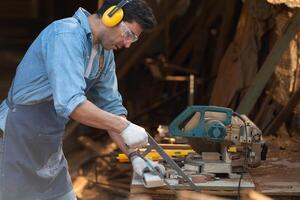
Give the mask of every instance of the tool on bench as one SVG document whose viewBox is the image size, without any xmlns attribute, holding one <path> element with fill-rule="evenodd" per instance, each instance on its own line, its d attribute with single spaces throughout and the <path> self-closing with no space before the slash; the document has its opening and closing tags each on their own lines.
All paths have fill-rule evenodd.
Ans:
<svg viewBox="0 0 300 200">
<path fill-rule="evenodd" d="M 246 162 L 249 167 L 254 167 L 259 165 L 261 160 L 265 159 L 266 155 L 264 150 L 266 147 L 262 137 L 262 132 L 247 116 L 236 113 L 231 109 L 222 107 L 212 106 L 189 106 L 186 110 L 177 116 L 172 122 L 169 127 L 169 131 L 173 136 L 188 137 L 188 140 L 193 150 L 200 154 L 200 159 L 194 160 L 193 164 L 198 164 L 201 169 L 200 172 L 209 173 L 228 173 L 229 175 L 233 175 L 233 171 L 239 167 L 242 167 Z M 208 148 L 212 146 L 211 144 L 218 146 L 218 148 L 212 149 Z M 207 149 L 204 148 L 206 144 L 210 144 L 210 146 L 208 145 Z M 211 166 L 217 166 L 215 165 L 221 166 L 217 168 Z M 219 160 L 216 153 L 219 153 Z"/>
<path fill-rule="evenodd" d="M 191 153 L 195 153 L 195 151 L 191 149 L 164 149 L 164 150 L 169 157 L 182 157 L 186 156 Z M 147 154 L 147 157 L 154 161 L 156 161 L 160 159 L 161 158 L 159 153 L 158 153 L 154 150 L 153 150 Z M 129 160 L 125 153 L 119 153 L 117 156 L 118 161 L 121 162 L 129 162 Z M 146 150 L 144 149 L 143 149 L 138 150 L 142 153 Z"/>
</svg>

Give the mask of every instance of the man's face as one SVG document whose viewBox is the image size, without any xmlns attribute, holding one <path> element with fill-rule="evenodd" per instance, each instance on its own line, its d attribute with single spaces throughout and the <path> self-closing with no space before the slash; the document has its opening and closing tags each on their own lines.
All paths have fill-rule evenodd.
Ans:
<svg viewBox="0 0 300 200">
<path fill-rule="evenodd" d="M 101 40 L 102 46 L 106 49 L 113 49 L 115 50 L 123 48 L 129 48 L 133 42 L 135 42 L 143 31 L 141 27 L 138 23 L 134 22 L 123 22 L 123 20 L 120 24 L 113 28 L 109 29 L 104 34 Z"/>
</svg>

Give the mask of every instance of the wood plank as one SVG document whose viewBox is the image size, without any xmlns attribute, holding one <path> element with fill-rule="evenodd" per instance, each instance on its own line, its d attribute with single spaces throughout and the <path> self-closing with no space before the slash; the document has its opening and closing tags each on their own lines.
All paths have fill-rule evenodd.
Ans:
<svg viewBox="0 0 300 200">
<path fill-rule="evenodd" d="M 239 113 L 248 115 L 252 109 L 273 73 L 276 67 L 280 60 L 283 53 L 289 45 L 290 41 L 294 38 L 300 27 L 300 11 L 297 9 L 294 14 L 290 21 L 290 22 L 282 36 L 277 41 L 272 49 L 269 54 L 260 70 L 256 76 L 251 86 L 248 90 L 246 94 L 243 98 L 237 109 L 238 114 Z"/>
<path fill-rule="evenodd" d="M 226 178 L 218 180 L 205 182 L 203 183 L 194 183 L 200 188 L 201 192 L 203 190 L 207 190 L 228 191 L 237 191 L 239 179 L 224 179 Z M 241 188 L 245 189 L 246 188 L 248 189 L 255 188 L 254 184 L 252 181 L 251 177 L 248 175 L 244 175 L 244 177 L 242 181 L 241 182 Z M 138 177 L 135 173 L 134 175 L 131 184 L 131 188 L 140 188 L 138 187 L 144 188 L 143 182 L 141 177 Z M 180 190 L 189 190 L 190 188 L 191 187 L 187 184 L 176 184 L 170 183 L 170 186 L 171 184 L 173 188 Z M 168 190 L 168 186 L 163 187 L 158 188 Z M 151 189 L 155 189 L 157 188 L 153 188 Z"/>
</svg>

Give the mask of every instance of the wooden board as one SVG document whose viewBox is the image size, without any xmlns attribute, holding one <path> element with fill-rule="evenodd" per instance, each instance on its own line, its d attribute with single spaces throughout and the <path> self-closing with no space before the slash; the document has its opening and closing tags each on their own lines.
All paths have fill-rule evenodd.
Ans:
<svg viewBox="0 0 300 200">
<path fill-rule="evenodd" d="M 222 190 L 220 191 L 226 190 L 228 191 L 235 190 L 239 187 L 238 186 L 239 179 L 219 179 L 221 180 L 210 181 L 203 183 L 197 183 L 195 184 L 201 188 L 199 189 L 216 190 Z M 254 189 L 255 187 L 253 182 L 249 175 L 245 175 L 245 177 L 242 181 L 241 184 L 241 188 Z M 143 183 L 142 178 L 137 176 L 138 175 L 134 175 L 132 179 L 131 185 L 131 189 L 133 187 L 144 187 Z M 175 184 L 177 185 L 171 184 L 175 189 L 188 189 L 190 188 L 188 184 Z M 168 189 L 167 187 L 163 187 L 164 189 Z"/>
<path fill-rule="evenodd" d="M 209 181 L 205 183 L 197 183 L 196 185 L 201 188 L 201 193 L 209 194 L 213 195 L 222 196 L 237 196 L 238 179 L 233 180 L 227 179 L 223 179 L 221 180 L 213 181 Z M 130 195 L 147 195 L 151 196 L 153 200 L 164 199 L 162 200 L 169 199 L 176 199 L 177 194 L 176 194 L 166 186 L 162 187 L 146 189 L 144 186 L 141 178 L 136 175 L 133 175 L 130 190 Z M 249 175 L 246 175 L 242 182 L 241 181 L 241 186 L 242 190 L 255 189 L 254 184 Z M 190 191 L 189 185 L 185 184 L 171 184 L 173 188 L 177 191 Z"/>
</svg>

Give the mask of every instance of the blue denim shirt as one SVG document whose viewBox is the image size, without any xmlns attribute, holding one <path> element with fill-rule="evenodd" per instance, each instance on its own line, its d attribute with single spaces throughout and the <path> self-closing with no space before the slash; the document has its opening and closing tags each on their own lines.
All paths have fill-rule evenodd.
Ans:
<svg viewBox="0 0 300 200">
<path fill-rule="evenodd" d="M 89 74 L 86 73 L 91 54 L 92 46 L 92 35 L 88 20 L 89 13 L 80 7 L 73 17 L 63 19 L 55 21 L 43 30 L 31 45 L 24 57 L 18 66 L 14 82 L 9 91 L 12 95 L 14 104 L 30 105 L 45 101 L 53 100 L 56 111 L 58 114 L 67 118 L 77 106 L 84 102 L 87 98 L 85 92 L 87 85 L 86 79 L 95 79 L 95 84 L 89 91 L 89 99 L 100 108 L 111 113 L 118 115 L 127 115 L 127 111 L 122 104 L 122 98 L 118 90 L 113 50 L 105 50 L 99 45 L 96 46 L 96 55 L 92 61 L 92 67 Z M 0 128 L 4 131 L 5 122 L 8 112 L 8 108 L 4 100 L 0 106 Z M 104 62 L 100 61 L 101 53 L 104 57 Z"/>
</svg>

